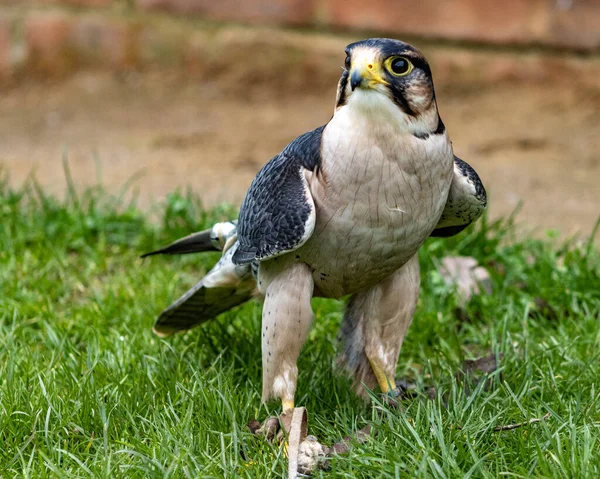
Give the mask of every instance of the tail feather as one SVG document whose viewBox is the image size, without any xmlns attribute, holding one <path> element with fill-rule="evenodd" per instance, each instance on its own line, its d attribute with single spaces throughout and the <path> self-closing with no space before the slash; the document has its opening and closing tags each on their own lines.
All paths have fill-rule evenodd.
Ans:
<svg viewBox="0 0 600 479">
<path fill-rule="evenodd" d="M 212 228 L 191 234 L 172 243 L 165 247 L 142 255 L 141 258 L 160 254 L 173 255 L 178 255 L 212 251 L 224 251 L 234 243 L 237 237 L 237 220 L 216 223 Z"/>
<path fill-rule="evenodd" d="M 357 394 L 363 398 L 367 398 L 367 390 L 362 386 L 366 386 L 369 389 L 373 390 L 377 383 L 373 370 L 365 353 L 365 345 L 366 341 L 364 329 L 365 322 L 364 311 L 369 309 L 364 295 L 354 295 L 350 299 L 346 307 L 338 338 L 342 346 L 338 360 L 338 365 L 344 368 L 354 379 L 353 386 Z"/>
<path fill-rule="evenodd" d="M 211 236 L 212 228 L 200 232 L 194 233 L 178 240 L 165 247 L 142 255 L 141 258 L 161 254 L 172 255 L 187 254 L 199 252 L 214 251 L 219 251 L 220 249 L 214 245 Z"/>
</svg>

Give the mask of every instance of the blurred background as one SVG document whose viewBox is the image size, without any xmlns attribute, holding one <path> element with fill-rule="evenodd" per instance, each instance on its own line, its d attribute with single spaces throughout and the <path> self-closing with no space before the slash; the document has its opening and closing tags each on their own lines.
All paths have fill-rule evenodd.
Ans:
<svg viewBox="0 0 600 479">
<path fill-rule="evenodd" d="M 60 196 L 67 188 L 62 160 L 66 158 L 78 189 L 100 183 L 116 194 L 130 179 L 139 193 L 140 206 L 147 208 L 178 188 L 190 187 L 209 206 L 222 202 L 239 204 L 257 170 L 296 136 L 328 121 L 332 113 L 336 86 L 348 43 L 371 36 L 390 36 L 410 42 L 422 50 L 432 65 L 441 115 L 450 133 L 456 154 L 475 166 L 489 191 L 491 217 L 506 216 L 522 203 L 516 222 L 526 231 L 558 230 L 564 235 L 591 233 L 600 211 L 600 0 L 369 0 L 0 0 L 0 167 L 8 173 L 11 184 L 18 188 L 33 171 L 44 188 Z"/>
</svg>

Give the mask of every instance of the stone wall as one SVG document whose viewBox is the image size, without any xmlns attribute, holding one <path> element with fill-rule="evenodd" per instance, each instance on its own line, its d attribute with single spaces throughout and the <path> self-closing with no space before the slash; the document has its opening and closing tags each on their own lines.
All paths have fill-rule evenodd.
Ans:
<svg viewBox="0 0 600 479">
<path fill-rule="evenodd" d="M 210 52 L 202 51 L 205 38 L 215 28 L 215 22 L 237 23 L 267 26 L 281 25 L 360 32 L 360 36 L 385 35 L 471 42 L 479 44 L 539 45 L 584 51 L 598 51 L 600 47 L 600 0 L 368 0 L 191 0 L 0 0 L 0 76 L 9 77 L 22 70 L 46 73 L 60 73 L 84 64 L 104 64 L 118 68 L 136 67 L 154 62 L 176 64 L 193 64 L 200 57 L 210 56 Z"/>
</svg>

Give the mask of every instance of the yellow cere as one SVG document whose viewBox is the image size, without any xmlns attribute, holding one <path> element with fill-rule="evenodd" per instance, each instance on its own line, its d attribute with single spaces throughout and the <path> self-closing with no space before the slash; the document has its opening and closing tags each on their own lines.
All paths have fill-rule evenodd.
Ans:
<svg viewBox="0 0 600 479">
<path fill-rule="evenodd" d="M 352 70 L 358 71 L 361 77 L 368 82 L 368 86 L 370 87 L 374 84 L 380 84 L 389 85 L 389 83 L 384 79 L 382 74 L 381 63 L 377 57 L 377 52 L 369 50 L 353 53 L 352 62 Z"/>
</svg>

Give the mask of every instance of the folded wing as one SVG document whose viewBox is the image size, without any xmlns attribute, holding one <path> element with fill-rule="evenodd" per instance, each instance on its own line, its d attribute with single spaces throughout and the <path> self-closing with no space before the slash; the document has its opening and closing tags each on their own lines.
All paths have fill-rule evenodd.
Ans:
<svg viewBox="0 0 600 479">
<path fill-rule="evenodd" d="M 246 264 L 275 257 L 297 249 L 309 239 L 313 232 L 316 218 L 314 202 L 307 183 L 306 172 L 318 169 L 320 162 L 321 139 L 323 126 L 299 137 L 288 145 L 281 153 L 268 162 L 258 174 L 252 183 L 241 207 L 238 225 L 238 247 L 233 256 L 233 263 L 238 264 Z"/>
<path fill-rule="evenodd" d="M 478 175 L 472 167 L 464 161 L 455 156 L 454 161 L 454 175 L 446 204 L 441 217 L 431 236 L 436 237 L 447 237 L 452 236 L 460 232 L 481 217 L 487 206 L 487 197 L 485 189 Z"/>
</svg>

